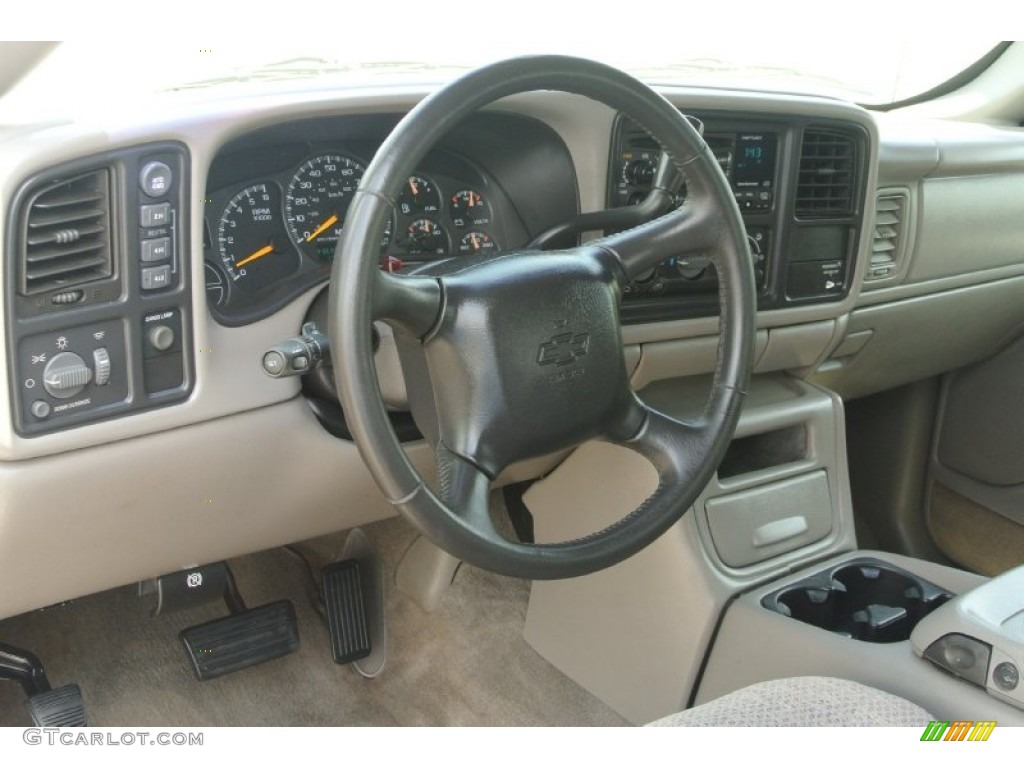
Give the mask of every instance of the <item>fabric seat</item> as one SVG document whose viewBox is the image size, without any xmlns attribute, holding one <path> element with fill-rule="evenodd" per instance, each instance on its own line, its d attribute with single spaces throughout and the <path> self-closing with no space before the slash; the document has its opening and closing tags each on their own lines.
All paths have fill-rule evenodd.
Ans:
<svg viewBox="0 0 1024 768">
<path fill-rule="evenodd" d="M 758 683 L 731 693 L 709 702 L 669 716 L 649 724 L 656 727 L 673 726 L 691 727 L 778 726 L 812 726 L 825 727 L 850 726 L 924 726 L 934 719 L 926 710 L 905 699 L 853 681 L 826 677 L 793 677 Z"/>
</svg>

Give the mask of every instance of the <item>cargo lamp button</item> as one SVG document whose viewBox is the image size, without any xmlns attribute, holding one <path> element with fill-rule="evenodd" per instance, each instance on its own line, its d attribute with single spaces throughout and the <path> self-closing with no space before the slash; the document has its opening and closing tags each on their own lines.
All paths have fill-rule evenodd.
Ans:
<svg viewBox="0 0 1024 768">
<path fill-rule="evenodd" d="M 165 325 L 156 325 L 148 331 L 147 337 L 152 347 L 161 352 L 166 351 L 172 347 L 175 341 L 175 335 L 173 330 L 169 327 Z"/>
</svg>

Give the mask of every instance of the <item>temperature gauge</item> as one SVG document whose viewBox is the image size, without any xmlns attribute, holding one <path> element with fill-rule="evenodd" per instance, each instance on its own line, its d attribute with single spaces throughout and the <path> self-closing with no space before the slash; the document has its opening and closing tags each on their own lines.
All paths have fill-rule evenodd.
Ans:
<svg viewBox="0 0 1024 768">
<path fill-rule="evenodd" d="M 458 251 L 460 255 L 465 255 L 470 256 L 490 254 L 498 252 L 498 248 L 490 236 L 484 232 L 478 231 L 473 231 L 464 235 L 460 240 Z"/>
</svg>

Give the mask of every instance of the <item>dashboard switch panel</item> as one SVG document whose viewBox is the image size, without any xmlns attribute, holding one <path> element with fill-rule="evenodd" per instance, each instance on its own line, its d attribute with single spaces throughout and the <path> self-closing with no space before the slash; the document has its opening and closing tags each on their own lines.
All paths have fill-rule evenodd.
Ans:
<svg viewBox="0 0 1024 768">
<path fill-rule="evenodd" d="M 25 297 L 16 293 L 16 259 L 6 259 L 6 318 L 10 399 L 15 430 L 25 438 L 94 423 L 185 400 L 192 388 L 191 292 L 186 268 L 190 197 L 188 151 L 178 142 L 159 142 L 130 147 L 89 157 L 44 171 L 24 181 L 15 195 L 7 222 L 23 221 L 27 202 L 63 178 L 100 177 L 109 179 L 108 216 L 111 226 L 107 234 L 113 255 L 112 276 L 77 280 L 72 276 L 44 295 Z M 7 253 L 18 253 L 18 226 L 7 226 Z"/>
</svg>

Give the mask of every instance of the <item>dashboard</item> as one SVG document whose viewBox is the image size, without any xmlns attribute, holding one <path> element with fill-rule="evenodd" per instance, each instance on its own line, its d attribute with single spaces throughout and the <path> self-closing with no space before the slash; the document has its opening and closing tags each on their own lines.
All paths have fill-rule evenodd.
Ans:
<svg viewBox="0 0 1024 768">
<path fill-rule="evenodd" d="M 350 202 L 368 165 L 401 116 L 400 112 L 284 120 L 230 138 L 212 155 L 198 206 L 190 194 L 189 147 L 174 143 L 133 146 L 49 169 L 23 181 L 10 212 L 8 232 L 8 345 L 12 351 L 14 426 L 21 436 L 34 437 L 187 401 L 195 386 L 193 328 L 207 316 L 224 328 L 248 326 L 278 315 L 302 296 L 325 285 Z M 839 304 L 849 296 L 866 208 L 869 148 L 867 128 L 854 121 L 803 115 L 700 110 L 693 113 L 730 184 L 746 228 L 761 310 Z M 391 218 L 379 234 L 381 269 L 410 273 L 440 260 L 482 258 L 530 245 L 531 239 L 580 215 L 580 166 L 562 137 L 542 120 L 506 112 L 482 112 L 463 122 L 423 158 L 394 201 Z M 628 326 L 716 316 L 718 284 L 710 254 L 671 258 L 625 287 L 621 317 Z M 623 209 L 641 202 L 650 190 L 660 152 L 655 140 L 625 115 L 614 115 L 602 162 L 607 165 L 605 209 Z M 592 225 L 564 231 L 544 247 L 570 246 L 608 230 Z M 201 275 L 196 269 L 189 223 L 198 219 L 202 246 Z M 319 394 L 333 400 L 331 381 L 320 376 Z M 202 286 L 205 307 L 194 307 L 193 283 Z M 685 205 L 685 176 L 675 200 Z"/>
<path fill-rule="evenodd" d="M 4 251 L 0 431 L 0 575 L 20 587 L 4 593 L 0 614 L 8 615 L 142 578 L 359 525 L 392 515 L 351 441 L 329 430 L 311 409 L 302 377 L 271 378 L 260 367 L 266 350 L 297 334 L 324 297 L 337 221 L 312 234 L 343 209 L 348 186 L 394 126 L 429 90 L 420 86 L 358 90 L 291 90 L 232 98 L 209 97 L 86 122 L 0 129 L 0 224 Z M 1024 147 L 1018 130 L 874 114 L 835 100 L 779 94 L 665 88 L 664 96 L 704 124 L 704 134 L 726 172 L 751 242 L 759 284 L 755 373 L 790 371 L 847 398 L 930 377 L 988 355 L 1020 325 L 1019 201 L 1024 198 Z M 409 211 L 397 210 L 378 256 L 383 267 L 410 272 L 438 258 L 480 258 L 458 250 L 466 234 L 481 232 L 502 254 L 579 215 L 629 206 L 645 193 L 656 151 L 644 133 L 606 106 L 566 94 L 532 93 L 504 100 L 461 124 L 418 164 Z M 634 387 L 713 371 L 718 329 L 713 269 L 699 261 L 671 259 L 632 285 L 622 301 L 623 344 Z M 405 395 L 394 345 L 383 339 L 375 363 L 385 400 L 399 410 Z M 486 214 L 459 226 L 460 202 L 478 197 Z M 407 442 L 409 460 L 429 474 L 430 448 Z M 501 482 L 536 478 L 554 465 L 544 458 Z"/>
</svg>

